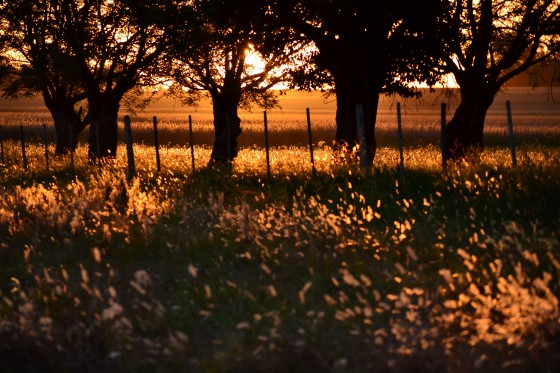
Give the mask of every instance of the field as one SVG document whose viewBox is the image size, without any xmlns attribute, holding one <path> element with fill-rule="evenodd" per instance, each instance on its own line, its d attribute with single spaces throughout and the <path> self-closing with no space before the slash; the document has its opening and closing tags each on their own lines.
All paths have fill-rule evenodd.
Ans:
<svg viewBox="0 0 560 373">
<path fill-rule="evenodd" d="M 0 372 L 53 371 L 338 372 L 498 371 L 513 372 L 560 372 L 560 178 L 560 108 L 540 94 L 519 89 L 500 97 L 490 114 L 486 149 L 480 162 L 442 171 L 438 143 L 439 103 L 408 101 L 404 108 L 405 171 L 399 172 L 394 100 L 385 98 L 380 109 L 379 148 L 372 175 L 362 175 L 354 160 L 332 161 L 333 103 L 325 104 L 320 97 L 301 94 L 285 97 L 284 110 L 270 112 L 272 179 L 267 180 L 260 112 L 243 113 L 242 149 L 230 172 L 204 169 L 210 155 L 211 123 L 207 106 L 194 111 L 196 173 L 192 171 L 185 120 L 188 110 L 156 106 L 132 118 L 138 176 L 128 181 L 124 146 L 120 147 L 116 158 L 101 165 L 87 162 L 85 143 L 80 143 L 72 170 L 67 157 L 52 158 L 46 170 L 41 123 L 48 121 L 46 113 L 36 106 L 6 107 L 0 118 L 4 136 L 5 163 L 0 166 Z M 519 167 L 512 169 L 502 100 L 511 97 L 513 105 Z M 156 172 L 150 116 L 160 117 L 162 172 Z M 311 107 L 317 174 L 311 174 L 304 108 Z M 18 124 L 26 124 L 28 171 L 22 169 Z"/>
</svg>

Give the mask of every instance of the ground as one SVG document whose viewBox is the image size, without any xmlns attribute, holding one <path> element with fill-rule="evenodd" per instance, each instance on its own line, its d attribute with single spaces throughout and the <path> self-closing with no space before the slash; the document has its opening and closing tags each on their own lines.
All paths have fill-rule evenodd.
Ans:
<svg viewBox="0 0 560 373">
<path fill-rule="evenodd" d="M 258 113 L 245 113 L 247 141 L 231 171 L 204 169 L 211 150 L 200 140 L 210 119 L 201 116 L 195 139 L 195 173 L 191 166 L 190 149 L 171 141 L 187 134 L 183 115 L 161 120 L 160 127 L 171 135 L 161 150 L 162 173 L 157 174 L 148 119 L 137 118 L 133 129 L 138 176 L 128 179 L 124 145 L 115 159 L 100 165 L 87 162 L 85 143 L 78 148 L 73 169 L 69 157 L 52 159 L 47 171 L 42 142 L 31 138 L 27 145 L 28 171 L 22 169 L 20 144 L 15 140 L 4 141 L 5 161 L 0 171 L 0 353 L 1 371 L 53 371 L 82 369 L 88 371 L 321 371 L 344 372 L 383 371 L 559 371 L 558 350 L 560 346 L 560 251 L 558 231 L 560 224 L 560 155 L 557 111 L 532 111 L 536 105 L 512 101 L 517 132 L 519 167 L 513 170 L 499 104 L 490 116 L 487 148 L 479 162 L 441 170 L 438 137 L 439 105 L 425 106 L 418 112 L 408 103 L 405 112 L 405 169 L 399 171 L 393 108 L 387 100 L 381 110 L 380 147 L 372 174 L 365 177 L 353 159 L 334 162 L 330 142 L 332 109 L 313 107 L 316 175 L 311 174 L 304 112 L 290 111 L 269 116 L 276 140 L 271 151 L 271 177 L 268 181 Z M 41 123 L 30 115 L 29 124 Z"/>
</svg>

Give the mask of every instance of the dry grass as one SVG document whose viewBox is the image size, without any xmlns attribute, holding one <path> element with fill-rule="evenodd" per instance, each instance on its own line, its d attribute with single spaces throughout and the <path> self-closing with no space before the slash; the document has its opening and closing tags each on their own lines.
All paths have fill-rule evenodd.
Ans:
<svg viewBox="0 0 560 373">
<path fill-rule="evenodd" d="M 7 163 L 0 167 L 0 371 L 253 371 L 397 372 L 558 371 L 560 340 L 560 238 L 557 231 L 560 224 L 560 149 L 557 145 L 521 141 L 518 170 L 511 170 L 508 149 L 497 141 L 478 163 L 441 172 L 438 144 L 429 137 L 412 140 L 405 149 L 405 174 L 398 173 L 398 153 L 389 133 L 379 150 L 372 175 L 363 176 L 353 160 L 334 163 L 328 141 L 315 149 L 316 177 L 311 175 L 308 151 L 298 134 L 285 135 L 306 122 L 277 118 L 270 137 L 290 137 L 289 144 L 279 142 L 271 150 L 272 183 L 267 183 L 264 151 L 257 141 L 243 147 L 230 173 L 204 169 L 210 155 L 208 145 L 195 146 L 196 174 L 192 173 L 189 148 L 168 144 L 161 148 L 162 172 L 157 174 L 153 146 L 141 144 L 135 146 L 138 176 L 127 181 L 124 147 L 120 146 L 117 158 L 100 166 L 87 161 L 84 143 L 77 150 L 75 170 L 70 170 L 68 157 L 52 159 L 49 171 L 45 169 L 44 148 L 37 142 L 28 145 L 29 170 L 22 170 L 19 144 L 15 139 L 5 143 Z M 164 119 L 170 134 L 184 131 L 183 124 Z M 418 132 L 437 123 L 416 115 Z M 149 122 L 137 120 L 134 134 L 151 131 Z M 246 123 L 257 138 L 259 113 Z M 315 122 L 329 131 L 328 119 L 313 116 Z M 414 123 L 406 112 L 406 123 Z"/>
<path fill-rule="evenodd" d="M 558 132 L 560 125 L 560 104 L 553 101 L 554 96 L 548 96 L 545 89 L 530 90 L 519 88 L 512 88 L 497 97 L 488 114 L 486 129 L 486 139 L 489 146 L 507 146 L 505 100 L 512 100 L 515 132 L 519 144 L 535 142 L 555 144 L 560 140 Z M 332 144 L 335 132 L 335 103 L 332 98 L 325 99 L 318 93 L 291 92 L 280 98 L 281 109 L 270 110 L 268 114 L 271 146 L 302 146 L 308 144 L 305 108 L 310 108 L 314 142 Z M 182 107 L 169 99 L 163 99 L 144 110 L 132 115 L 133 137 L 137 143 L 153 144 L 152 116 L 157 116 L 159 121 L 159 135 L 160 144 L 172 146 L 183 146 L 188 144 L 188 115 L 193 117 L 194 144 L 212 146 L 213 140 L 212 110 L 209 103 L 205 101 L 197 108 Z M 447 98 L 439 92 L 430 93 L 426 91 L 422 100 L 403 101 L 403 128 L 405 144 L 411 146 L 428 143 L 435 144 L 439 143 L 440 120 L 440 102 L 446 102 L 448 106 L 448 118 L 450 118 L 457 104 L 456 98 Z M 17 102 L 0 100 L 0 125 L 3 139 L 19 139 L 19 125 L 25 125 L 26 137 L 36 142 L 41 140 L 43 135 L 42 124 L 47 124 L 49 141 L 54 141 L 55 137 L 49 114 L 38 100 Z M 383 97 L 380 103 L 376 133 L 380 145 L 393 147 L 397 145 L 396 103 L 400 99 L 392 97 Z M 250 112 L 240 111 L 243 133 L 238 140 L 242 147 L 264 146 L 263 112 L 256 109 Z M 120 123 L 119 139 L 124 139 L 123 124 Z M 86 142 L 87 130 L 81 135 L 81 141 Z M 129 113 L 123 108 L 122 116 Z"/>
<path fill-rule="evenodd" d="M 330 147 L 316 149 L 318 175 L 311 178 L 307 149 L 298 146 L 272 149 L 273 182 L 267 187 L 262 148 L 245 148 L 235 162 L 232 176 L 201 169 L 211 153 L 208 147 L 196 147 L 198 173 L 193 176 L 186 147 L 165 147 L 162 152 L 163 173 L 156 175 L 152 147 L 136 146 L 139 177 L 126 181 L 124 153 L 102 167 L 86 163 L 84 146 L 78 149 L 75 175 L 68 169 L 68 159 L 57 159 L 48 173 L 41 164 L 42 147 L 29 146 L 30 168 L 26 173 L 15 162 L 2 170 L 2 196 L 0 200 L 0 260 L 4 263 L 0 283 L 0 354 L 6 371 L 70 369 L 128 371 L 188 369 L 198 371 L 237 370 L 364 371 L 477 371 L 481 369 L 553 371 L 559 367 L 556 352 L 560 335 L 558 215 L 558 201 L 560 151 L 536 145 L 523 154 L 517 173 L 509 169 L 508 151 L 487 152 L 479 165 L 450 170 L 447 175 L 440 174 L 438 148 L 430 145 L 407 150 L 404 179 L 396 171 L 398 156 L 395 148 L 381 148 L 373 176 L 363 177 L 353 163 L 333 165 Z"/>
</svg>

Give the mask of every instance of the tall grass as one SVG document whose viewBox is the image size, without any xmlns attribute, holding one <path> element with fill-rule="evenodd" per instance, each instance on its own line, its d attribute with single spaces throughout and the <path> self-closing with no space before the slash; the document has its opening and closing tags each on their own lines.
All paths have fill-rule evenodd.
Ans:
<svg viewBox="0 0 560 373">
<path fill-rule="evenodd" d="M 7 144 L 10 162 L 0 168 L 0 358 L 2 371 L 301 371 L 441 371 L 470 372 L 485 370 L 550 372 L 560 369 L 560 309 L 559 193 L 560 149 L 534 144 L 521 150 L 518 170 L 512 170 L 506 148 L 485 152 L 480 163 L 451 169 L 442 175 L 438 146 L 419 142 L 405 150 L 405 175 L 398 174 L 398 152 L 393 146 L 381 146 L 372 175 L 363 176 L 354 161 L 333 163 L 331 147 L 322 145 L 315 151 L 316 176 L 311 175 L 307 149 L 301 146 L 275 146 L 271 153 L 273 180 L 267 185 L 264 149 L 256 146 L 243 148 L 234 164 L 232 175 L 203 169 L 211 153 L 208 146 L 196 146 L 197 174 L 192 174 L 188 148 L 165 145 L 161 151 L 163 171 L 157 175 L 153 147 L 136 145 L 138 177 L 126 181 L 124 151 L 101 167 L 87 162 L 84 144 L 78 150 L 75 172 L 69 168 L 68 158 L 56 159 L 47 173 L 41 160 L 44 150 L 39 144 L 29 145 L 30 168 L 26 173 L 17 161 L 17 142 Z"/>
<path fill-rule="evenodd" d="M 504 99 L 512 100 L 514 125 L 517 142 L 529 144 L 535 141 L 554 146 L 560 141 L 558 112 L 559 104 L 553 101 L 554 95 L 544 89 L 529 90 L 520 88 L 511 88 L 498 96 L 488 113 L 485 131 L 487 145 L 491 147 L 508 147 Z M 334 98 L 323 99 L 319 93 L 289 92 L 279 98 L 282 107 L 271 110 L 268 114 L 271 146 L 301 146 L 307 144 L 307 128 L 305 108 L 310 107 L 314 142 L 331 144 L 335 136 L 335 115 L 336 107 Z M 188 142 L 188 116 L 192 114 L 195 145 L 211 146 L 213 142 L 213 128 L 211 104 L 205 100 L 196 108 L 183 107 L 171 100 L 162 99 L 142 111 L 131 113 L 123 108 L 121 115 L 131 114 L 133 135 L 135 142 L 153 145 L 153 132 L 152 117 L 157 115 L 159 122 L 159 134 L 160 144 L 171 146 L 185 146 Z M 448 110 L 447 117 L 451 117 L 458 103 L 458 97 L 444 95 L 442 91 L 431 92 L 423 89 L 423 98 L 418 100 L 407 100 L 403 102 L 403 121 L 404 143 L 408 146 L 431 144 L 438 145 L 440 126 L 440 102 L 446 102 Z M 52 120 L 40 101 L 7 102 L 0 99 L 0 123 L 3 139 L 19 140 L 19 126 L 23 124 L 27 139 L 33 142 L 42 141 L 43 123 L 47 124 L 49 143 L 56 141 Z M 382 96 L 378 110 L 376 136 L 380 146 L 395 147 L 397 143 L 396 104 L 402 98 Z M 243 132 L 239 138 L 240 145 L 247 148 L 256 145 L 264 146 L 263 115 L 262 110 L 240 111 L 241 124 Z M 123 123 L 119 122 L 119 139 L 124 142 Z M 80 136 L 81 143 L 87 142 L 88 132 L 87 128 Z"/>
</svg>

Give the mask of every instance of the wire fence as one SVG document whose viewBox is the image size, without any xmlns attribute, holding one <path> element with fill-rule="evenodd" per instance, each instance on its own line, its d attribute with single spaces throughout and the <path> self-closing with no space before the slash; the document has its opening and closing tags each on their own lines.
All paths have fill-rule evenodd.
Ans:
<svg viewBox="0 0 560 373">
<path fill-rule="evenodd" d="M 14 129 L 12 125 L 7 132 L 5 126 L 0 126 L 0 162 L 4 167 L 11 163 L 19 163 L 26 172 L 29 167 L 27 149 L 30 143 L 36 145 L 40 144 L 44 150 L 43 160 L 45 170 L 49 170 L 53 162 L 51 155 L 54 136 L 49 132 L 45 123 L 43 122 L 40 133 L 36 130 L 28 132 L 24 125 L 19 125 L 19 151 L 14 149 Z M 129 177 L 133 177 L 137 171 L 134 152 L 134 147 L 139 144 L 152 143 L 154 148 L 156 170 L 159 174 L 164 166 L 160 154 L 160 130 L 157 116 L 152 117 L 153 136 L 150 142 L 144 135 L 140 141 L 134 142 L 134 133 L 132 119 L 126 115 L 123 120 L 124 126 L 118 138 L 124 138 L 127 158 L 127 172 Z M 314 142 L 314 129 L 311 110 L 307 108 L 305 113 L 306 135 L 306 139 L 298 143 L 308 148 L 309 170 L 312 174 L 317 174 L 314 156 L 314 143 L 316 147 L 318 142 Z M 193 118 L 189 114 L 188 121 L 188 133 L 179 133 L 176 127 L 172 133 L 175 139 L 180 136 L 190 155 L 192 173 L 196 172 L 195 145 L 208 145 L 208 139 L 205 140 L 205 144 L 197 144 L 193 131 Z M 397 167 L 402 175 L 405 170 L 403 116 L 400 103 L 396 104 L 396 127 L 395 136 L 397 140 L 396 146 L 399 153 L 399 158 Z M 361 150 L 359 154 L 361 168 L 364 173 L 369 173 L 371 166 L 367 160 L 367 155 L 365 151 L 365 135 L 363 119 L 363 108 L 356 104 L 357 128 Z M 268 183 L 271 179 L 270 144 L 270 131 L 267 112 L 262 113 L 260 134 L 264 140 L 264 148 L 266 156 L 266 171 Z M 511 105 L 510 101 L 506 101 L 506 118 L 512 166 L 517 168 L 517 159 Z M 446 104 L 441 104 L 441 111 L 439 131 L 430 130 L 435 140 L 439 142 L 442 155 L 445 143 Z M 75 170 L 75 152 L 71 150 L 68 159 L 71 169 Z M 413 129 L 408 137 L 419 137 Z M 6 150 L 7 141 L 12 145 L 10 151 Z M 253 131 L 257 131 L 255 122 L 251 123 Z M 40 162 L 40 158 L 34 157 L 33 162 Z M 445 164 L 442 160 L 442 168 L 445 168 Z M 170 135 L 166 131 L 166 138 Z M 324 124 L 321 129 L 324 133 Z M 69 138 L 73 138 L 71 132 Z"/>
</svg>

